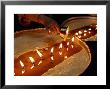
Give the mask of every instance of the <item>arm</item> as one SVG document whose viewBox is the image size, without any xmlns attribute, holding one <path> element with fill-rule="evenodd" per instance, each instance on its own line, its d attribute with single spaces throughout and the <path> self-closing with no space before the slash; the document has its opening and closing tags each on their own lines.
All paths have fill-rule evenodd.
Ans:
<svg viewBox="0 0 110 89">
<path fill-rule="evenodd" d="M 51 31 L 53 33 L 59 33 L 59 29 L 60 29 L 58 25 L 57 26 L 57 22 L 50 18 L 44 15 L 38 14 L 18 14 L 19 23 L 23 24 L 21 25 L 27 25 L 31 23 L 29 22 L 33 22 L 31 21 L 43 24 L 46 28 L 46 29 Z"/>
</svg>

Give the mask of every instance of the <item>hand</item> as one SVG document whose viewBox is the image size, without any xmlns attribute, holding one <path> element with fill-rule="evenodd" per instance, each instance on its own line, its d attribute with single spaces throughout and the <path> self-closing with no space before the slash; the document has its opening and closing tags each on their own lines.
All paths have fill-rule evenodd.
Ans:
<svg viewBox="0 0 110 89">
<path fill-rule="evenodd" d="M 60 28 L 54 20 L 53 22 L 52 22 L 46 26 L 46 28 L 49 32 L 51 34 L 58 34 L 60 32 Z"/>
</svg>

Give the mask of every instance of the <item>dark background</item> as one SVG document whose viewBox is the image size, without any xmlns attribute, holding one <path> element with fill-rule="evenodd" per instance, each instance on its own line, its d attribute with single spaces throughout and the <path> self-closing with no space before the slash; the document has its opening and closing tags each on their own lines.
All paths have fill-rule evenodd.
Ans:
<svg viewBox="0 0 110 89">
<path fill-rule="evenodd" d="M 89 46 L 91 53 L 91 58 L 92 56 L 91 62 L 89 66 L 84 73 L 81 74 L 81 76 L 97 76 L 97 41 L 89 41 L 85 43 Z M 23 30 L 27 29 L 25 30 L 32 29 L 40 27 L 43 28 L 41 27 L 45 28 L 44 27 L 43 25 L 38 23 L 33 22 L 32 21 L 30 25 L 26 25 L 24 26 L 20 24 L 18 20 L 18 16 L 16 15 L 14 15 L 14 32 L 22 30 Z M 79 16 L 90 16 L 92 15 L 84 14 L 46 14 L 46 16 L 48 16 L 55 20 L 58 24 L 60 27 L 61 25 L 64 21 L 65 20 L 69 18 L 69 17 L 73 17 L 76 16 L 74 17 Z"/>
</svg>

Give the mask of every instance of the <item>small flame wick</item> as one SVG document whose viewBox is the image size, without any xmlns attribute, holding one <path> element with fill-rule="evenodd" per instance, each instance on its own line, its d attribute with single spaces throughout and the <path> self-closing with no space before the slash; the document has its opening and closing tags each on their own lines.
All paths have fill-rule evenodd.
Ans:
<svg viewBox="0 0 110 89">
<path fill-rule="evenodd" d="M 35 67 L 34 64 L 33 64 L 31 68 L 32 69 Z"/>
<path fill-rule="evenodd" d="M 24 65 L 22 61 L 20 59 L 20 64 L 22 67 L 23 69 L 24 67 Z"/>
<path fill-rule="evenodd" d="M 62 55 L 62 52 L 59 52 L 59 55 Z"/>
<path fill-rule="evenodd" d="M 67 50 L 68 52 L 68 47 Z"/>
<path fill-rule="evenodd" d="M 36 50 L 38 55 L 41 57 L 43 57 L 43 56 L 40 51 Z"/>
<path fill-rule="evenodd" d="M 67 42 L 67 46 L 69 46 L 69 42 Z"/>
<path fill-rule="evenodd" d="M 41 59 L 38 64 L 39 66 L 42 62 L 42 61 Z"/>
<path fill-rule="evenodd" d="M 67 57 L 68 56 L 63 57 L 66 59 Z"/>
<path fill-rule="evenodd" d="M 65 42 L 67 38 L 69 33 L 69 26 L 68 26 L 66 31 L 66 35 L 64 36 L 64 40 Z"/>
<path fill-rule="evenodd" d="M 51 60 L 54 60 L 53 56 L 51 56 Z"/>
<path fill-rule="evenodd" d="M 74 42 L 74 37 L 72 37 L 72 42 Z"/>
<path fill-rule="evenodd" d="M 35 61 L 34 58 L 30 57 L 29 58 L 32 63 L 36 62 Z"/>
<path fill-rule="evenodd" d="M 62 43 L 60 43 L 59 48 L 60 50 L 62 47 Z"/>
<path fill-rule="evenodd" d="M 75 46 L 71 45 L 72 48 Z"/>
<path fill-rule="evenodd" d="M 51 48 L 51 53 L 53 53 L 54 49 L 54 47 Z"/>
<path fill-rule="evenodd" d="M 25 70 L 22 70 L 22 74 L 24 74 Z"/>
</svg>

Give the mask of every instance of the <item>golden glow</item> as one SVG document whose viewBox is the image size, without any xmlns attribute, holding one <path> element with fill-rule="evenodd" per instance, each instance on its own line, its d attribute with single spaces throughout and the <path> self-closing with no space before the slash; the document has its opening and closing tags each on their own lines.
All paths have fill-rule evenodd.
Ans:
<svg viewBox="0 0 110 89">
<path fill-rule="evenodd" d="M 67 57 L 68 56 L 63 57 L 66 59 Z"/>
<path fill-rule="evenodd" d="M 71 45 L 72 48 L 75 46 Z"/>
<path fill-rule="evenodd" d="M 42 61 L 41 59 L 38 64 L 39 66 L 42 62 Z"/>
<path fill-rule="evenodd" d="M 84 33 L 84 36 L 86 36 L 86 33 Z"/>
<path fill-rule="evenodd" d="M 67 50 L 68 52 L 68 47 Z"/>
<path fill-rule="evenodd" d="M 69 33 L 69 25 L 66 31 L 66 34 L 64 38 L 64 40 L 65 42 L 67 38 Z"/>
<path fill-rule="evenodd" d="M 59 55 L 62 55 L 62 52 L 59 52 Z"/>
<path fill-rule="evenodd" d="M 50 33 L 51 33 L 50 29 L 49 32 Z"/>
<path fill-rule="evenodd" d="M 40 51 L 36 50 L 38 55 L 41 57 L 43 56 Z"/>
<path fill-rule="evenodd" d="M 63 44 L 61 43 L 60 42 L 59 49 L 61 49 Z"/>
<path fill-rule="evenodd" d="M 51 48 L 51 53 L 53 53 L 54 49 L 54 47 Z"/>
<path fill-rule="evenodd" d="M 67 42 L 67 46 L 69 46 L 69 42 Z"/>
<path fill-rule="evenodd" d="M 90 30 L 91 30 L 91 28 L 87 29 Z"/>
<path fill-rule="evenodd" d="M 54 60 L 53 56 L 51 56 L 51 60 Z"/>
<path fill-rule="evenodd" d="M 78 35 L 78 33 L 75 33 L 75 35 Z"/>
<path fill-rule="evenodd" d="M 74 42 L 74 37 L 72 37 L 72 42 Z"/>
<path fill-rule="evenodd" d="M 69 25 L 66 31 L 66 35 L 70 34 L 69 33 Z"/>
<path fill-rule="evenodd" d="M 24 74 L 25 70 L 22 70 L 22 74 Z"/>
<path fill-rule="evenodd" d="M 32 65 L 31 69 L 34 68 L 34 65 Z"/>
<path fill-rule="evenodd" d="M 33 64 L 35 61 L 33 57 L 29 57 L 30 60 Z"/>
<path fill-rule="evenodd" d="M 78 36 L 78 38 L 81 38 L 81 36 Z"/>
<path fill-rule="evenodd" d="M 24 66 L 24 65 L 22 61 L 20 59 L 20 64 L 23 68 Z"/>
<path fill-rule="evenodd" d="M 78 31 L 79 34 L 82 34 L 82 31 Z"/>
<path fill-rule="evenodd" d="M 84 32 L 87 32 L 87 30 L 84 30 Z"/>
<path fill-rule="evenodd" d="M 89 31 L 88 33 L 90 34 L 92 32 Z"/>
</svg>

